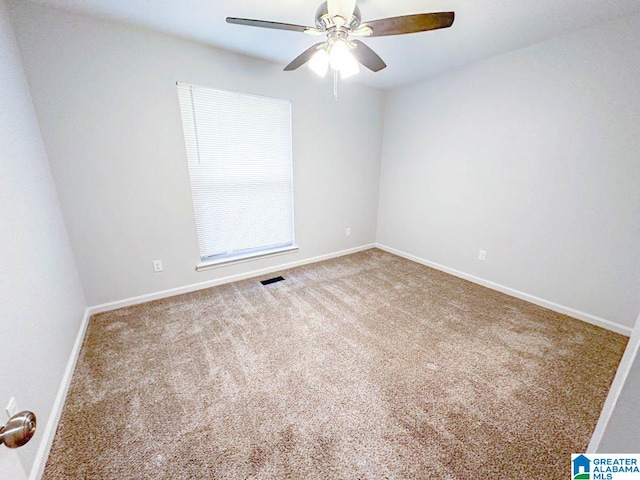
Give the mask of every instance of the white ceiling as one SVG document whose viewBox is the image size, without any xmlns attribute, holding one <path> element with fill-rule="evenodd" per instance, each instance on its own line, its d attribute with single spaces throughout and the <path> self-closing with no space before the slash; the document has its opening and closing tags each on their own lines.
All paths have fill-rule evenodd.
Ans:
<svg viewBox="0 0 640 480">
<path fill-rule="evenodd" d="M 446 70 L 474 62 L 588 26 L 598 24 L 614 18 L 640 13 L 640 0 L 393 0 L 358 0 L 364 21 L 415 13 L 452 10 L 456 12 L 455 24 L 449 29 L 392 37 L 364 39 L 385 61 L 389 67 L 377 74 L 363 70 L 357 80 L 376 87 L 389 88 L 419 80 Z M 233 1 L 193 0 L 31 0 L 39 4 L 116 20 L 147 27 L 230 50 L 280 63 L 283 67 L 305 49 L 317 42 L 319 38 L 299 33 L 226 24 L 225 17 L 230 16 L 276 21 L 314 26 L 314 14 L 322 0 L 237 0 Z"/>
</svg>

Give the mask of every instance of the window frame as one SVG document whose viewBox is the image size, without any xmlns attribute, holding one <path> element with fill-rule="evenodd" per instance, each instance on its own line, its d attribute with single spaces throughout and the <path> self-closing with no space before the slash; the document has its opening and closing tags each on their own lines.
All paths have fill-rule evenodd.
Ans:
<svg viewBox="0 0 640 480">
<path fill-rule="evenodd" d="M 185 148 L 186 160 L 191 198 L 191 203 L 194 215 L 194 225 L 198 246 L 200 261 L 196 264 L 195 271 L 202 271 L 234 264 L 247 262 L 264 258 L 294 253 L 299 250 L 295 237 L 295 191 L 293 150 L 292 100 L 249 93 L 202 86 L 186 82 L 176 82 L 179 104 L 182 131 Z M 289 137 L 291 144 L 291 156 L 290 160 L 291 182 L 291 243 L 276 245 L 270 248 L 269 246 L 249 248 L 242 250 L 237 250 L 231 253 L 202 256 L 202 251 L 200 247 L 200 235 L 195 215 L 196 208 L 192 175 L 190 164 L 189 149 L 184 122 L 184 115 L 182 103 L 180 99 L 180 88 L 188 88 L 205 89 L 221 93 L 284 102 L 289 103 Z"/>
</svg>

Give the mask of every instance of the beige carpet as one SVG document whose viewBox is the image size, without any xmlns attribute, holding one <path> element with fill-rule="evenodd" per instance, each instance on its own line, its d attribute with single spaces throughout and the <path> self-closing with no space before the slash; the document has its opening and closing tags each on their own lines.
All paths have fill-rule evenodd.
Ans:
<svg viewBox="0 0 640 480">
<path fill-rule="evenodd" d="M 90 323 L 45 473 L 44 479 L 284 479 L 305 478 L 552 479 L 570 478 L 570 453 L 586 449 L 627 338 L 377 250 L 369 251 L 281 272 L 286 281 L 265 286 L 253 279 L 94 316 Z"/>
</svg>

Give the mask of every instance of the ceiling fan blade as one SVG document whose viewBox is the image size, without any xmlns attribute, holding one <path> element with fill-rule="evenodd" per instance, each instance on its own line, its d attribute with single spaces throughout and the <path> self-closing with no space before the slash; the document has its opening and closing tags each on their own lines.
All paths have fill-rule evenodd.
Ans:
<svg viewBox="0 0 640 480">
<path fill-rule="evenodd" d="M 336 16 L 339 16 L 344 19 L 345 23 L 348 23 L 352 16 L 354 12 L 356 5 L 356 0 L 327 0 L 327 10 L 330 17 L 333 18 Z"/>
<path fill-rule="evenodd" d="M 377 72 L 387 67 L 385 63 L 372 49 L 362 42 L 358 40 L 352 40 L 352 43 L 356 44 L 356 48 L 352 50 L 352 53 L 357 60 L 363 65 L 374 72 Z"/>
<path fill-rule="evenodd" d="M 310 60 L 311 58 L 317 50 L 319 46 L 324 44 L 324 42 L 320 42 L 310 47 L 297 57 L 288 65 L 284 69 L 284 71 L 290 71 L 294 70 L 298 68 Z"/>
<path fill-rule="evenodd" d="M 368 36 L 375 37 L 413 33 L 450 27 L 454 21 L 455 12 L 440 12 L 438 13 L 426 13 L 387 18 L 373 21 L 363 22 L 362 26 L 367 26 L 371 28 L 373 32 Z"/>
<path fill-rule="evenodd" d="M 277 22 L 231 17 L 227 17 L 226 22 L 228 23 L 249 26 L 266 28 L 282 30 L 294 31 L 299 32 L 304 32 L 307 30 L 313 30 L 313 27 L 310 27 L 292 24 Z"/>
</svg>

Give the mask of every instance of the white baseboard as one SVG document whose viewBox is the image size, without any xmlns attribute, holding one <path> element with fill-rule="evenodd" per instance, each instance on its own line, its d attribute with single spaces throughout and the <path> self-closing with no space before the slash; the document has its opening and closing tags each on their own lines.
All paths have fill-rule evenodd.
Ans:
<svg viewBox="0 0 640 480">
<path fill-rule="evenodd" d="M 36 455 L 36 457 L 29 476 L 29 480 L 38 480 L 42 477 L 57 428 L 67 394 L 84 338 L 90 316 L 89 307 L 85 312 L 63 376 L 62 380 L 46 425 L 42 434 L 42 439 Z"/>
<path fill-rule="evenodd" d="M 531 295 L 461 271 L 432 262 L 393 248 L 380 244 L 375 244 L 375 247 L 385 251 L 407 259 L 480 285 L 540 306 L 559 313 L 567 315 L 586 322 L 629 337 L 631 335 L 632 329 L 614 322 L 568 307 Z"/>
<path fill-rule="evenodd" d="M 253 270 L 248 272 L 224 277 L 203 282 L 152 293 L 117 301 L 93 306 L 88 308 L 90 316 L 95 314 L 135 305 L 208 288 L 280 271 L 287 269 L 318 262 L 374 248 L 376 244 L 370 244 L 297 261 L 257 270 Z"/>
</svg>

